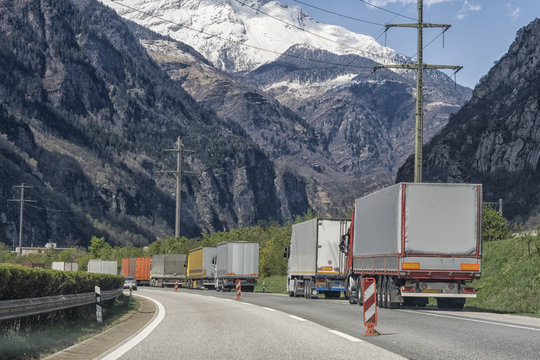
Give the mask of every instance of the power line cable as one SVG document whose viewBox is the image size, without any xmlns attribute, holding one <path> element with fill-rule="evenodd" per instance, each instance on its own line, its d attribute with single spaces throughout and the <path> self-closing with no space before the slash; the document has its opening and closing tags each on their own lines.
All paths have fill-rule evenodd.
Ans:
<svg viewBox="0 0 540 360">
<path fill-rule="evenodd" d="M 398 16 L 409 19 L 409 20 L 418 21 L 418 19 L 412 18 L 405 15 L 400 14 L 387 9 L 373 4 L 363 0 L 357 0 L 365 4 L 370 6 L 384 11 L 395 15 Z"/>
<path fill-rule="evenodd" d="M 379 54 L 369 52 L 340 42 L 321 35 L 305 29 L 299 26 L 279 18 L 263 11 L 247 4 L 245 2 L 238 0 L 233 0 L 235 1 L 243 6 L 247 7 L 257 12 L 274 19 L 287 25 L 322 39 L 336 44 L 362 53 L 367 54 L 384 59 L 388 59 L 386 57 Z"/>
<path fill-rule="evenodd" d="M 353 17 L 335 12 L 330 10 L 325 9 L 297 0 L 293 0 L 296 2 L 315 9 L 332 14 L 338 16 L 352 20 L 364 23 L 381 26 L 385 27 L 385 24 L 378 23 Z"/>
<path fill-rule="evenodd" d="M 185 28 L 189 30 L 193 31 L 212 37 L 241 46 L 249 47 L 250 48 L 275 54 L 279 56 L 283 56 L 317 63 L 321 63 L 329 65 L 342 66 L 345 64 L 331 62 L 317 59 L 308 58 L 274 50 L 268 49 L 258 46 L 248 44 L 238 41 L 223 37 L 219 35 L 209 33 L 202 30 L 193 28 L 164 18 L 139 9 L 133 7 L 119 2 L 118 0 L 110 0 L 114 3 L 150 17 L 169 23 L 173 25 Z M 371 68 L 373 67 L 359 66 L 355 66 L 345 65 L 346 66 L 354 68 Z M 363 51 L 358 49 L 352 48 L 361 51 Z"/>
</svg>

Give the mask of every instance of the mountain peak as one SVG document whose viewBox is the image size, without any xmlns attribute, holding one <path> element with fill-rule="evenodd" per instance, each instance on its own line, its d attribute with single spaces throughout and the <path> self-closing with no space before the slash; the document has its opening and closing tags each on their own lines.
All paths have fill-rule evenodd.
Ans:
<svg viewBox="0 0 540 360">
<path fill-rule="evenodd" d="M 291 47 L 300 44 L 328 51 L 339 55 L 354 54 L 369 58 L 377 62 L 395 61 L 399 56 L 394 50 L 380 45 L 372 37 L 354 33 L 342 27 L 319 23 L 306 14 L 300 7 L 288 5 L 276 1 L 262 0 L 191 0 L 165 3 L 157 0 L 127 0 L 120 2 L 102 0 L 103 3 L 113 8 L 122 16 L 161 34 L 169 36 L 193 47 L 217 67 L 225 71 L 236 72 L 250 71 L 264 64 L 274 61 Z"/>
</svg>

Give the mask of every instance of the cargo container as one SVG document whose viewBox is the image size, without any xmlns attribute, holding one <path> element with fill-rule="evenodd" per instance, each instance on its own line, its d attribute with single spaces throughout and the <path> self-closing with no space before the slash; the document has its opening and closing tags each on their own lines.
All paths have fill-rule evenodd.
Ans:
<svg viewBox="0 0 540 360">
<path fill-rule="evenodd" d="M 77 271 L 78 269 L 78 263 L 60 262 L 52 262 L 51 268 L 54 270 L 69 271 Z"/>
<path fill-rule="evenodd" d="M 136 280 L 138 285 L 145 284 L 149 284 L 150 280 L 150 270 L 152 257 L 137 257 L 135 258 L 122 258 L 121 265 L 122 263 L 121 271 L 121 275 L 125 277 L 128 276 L 134 277 Z"/>
<path fill-rule="evenodd" d="M 301 296 L 315 298 L 320 294 L 324 294 L 325 298 L 340 298 L 341 292 L 346 291 L 345 277 L 345 254 L 339 250 L 341 236 L 345 235 L 350 225 L 350 221 L 343 219 L 321 219 L 317 218 L 293 225 L 290 243 L 288 250 L 288 265 L 287 290 L 290 296 Z"/>
<path fill-rule="evenodd" d="M 236 279 L 241 281 L 242 291 L 249 292 L 253 291 L 258 279 L 259 271 L 259 244 L 248 242 L 222 242 L 216 246 L 216 257 L 214 261 L 216 269 L 215 288 L 219 291 L 229 291 L 235 288 Z"/>
<path fill-rule="evenodd" d="M 377 287 L 377 303 L 379 307 L 392 308 L 402 304 L 414 306 L 425 306 L 430 298 L 435 298 L 440 308 L 462 309 L 466 298 L 476 298 L 475 289 L 467 285 L 471 280 L 479 279 L 481 272 L 482 185 L 455 184 L 400 183 L 358 199 L 355 203 L 349 234 L 342 238 L 342 248 L 347 254 L 347 296 L 351 303 L 362 302 L 360 284 L 363 277 L 375 277 Z"/>
<path fill-rule="evenodd" d="M 135 277 L 135 258 L 122 258 L 121 261 L 121 275 L 125 277 L 130 276 Z"/>
<path fill-rule="evenodd" d="M 215 277 L 214 270 L 215 272 L 214 258 L 216 254 L 216 247 L 200 247 L 189 251 L 188 255 L 187 272 L 187 282 L 188 288 L 214 288 L 215 281 Z"/>
<path fill-rule="evenodd" d="M 167 286 L 171 286 L 178 282 L 178 284 L 183 284 L 186 278 L 186 266 L 185 262 L 186 258 L 186 254 L 168 254 L 166 255 L 153 255 L 152 257 L 150 273 L 150 286 L 158 286 L 162 287 Z"/>
<path fill-rule="evenodd" d="M 118 273 L 118 268 L 117 261 L 111 261 L 95 259 L 93 260 L 89 260 L 87 268 L 87 272 L 91 273 L 95 273 L 110 274 L 117 275 Z"/>
</svg>

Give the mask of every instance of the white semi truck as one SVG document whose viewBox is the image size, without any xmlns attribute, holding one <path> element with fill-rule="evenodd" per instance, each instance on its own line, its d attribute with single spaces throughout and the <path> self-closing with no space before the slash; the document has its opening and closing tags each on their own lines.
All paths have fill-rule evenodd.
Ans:
<svg viewBox="0 0 540 360">
<path fill-rule="evenodd" d="M 400 183 L 356 199 L 349 234 L 342 238 L 342 249 L 347 255 L 347 296 L 351 303 L 362 303 L 360 286 L 363 277 L 372 277 L 376 279 L 378 307 L 393 308 L 402 304 L 412 306 L 425 306 L 430 298 L 435 298 L 440 308 L 462 309 L 466 299 L 476 297 L 475 289 L 468 283 L 481 276 L 482 185 L 459 184 Z"/>
<path fill-rule="evenodd" d="M 343 219 L 321 219 L 317 218 L 293 225 L 291 239 L 288 254 L 288 266 L 287 289 L 290 296 L 303 296 L 307 298 L 316 298 L 320 294 L 324 294 L 325 298 L 339 298 L 342 292 L 346 291 L 345 254 L 339 251 L 340 238 L 346 233 L 351 222 Z"/>
<path fill-rule="evenodd" d="M 216 255 L 214 259 L 215 269 L 215 288 L 219 291 L 229 291 L 235 288 L 236 280 L 240 280 L 242 291 L 249 292 L 253 292 L 256 285 L 259 274 L 259 244 L 254 242 L 222 242 L 216 246 Z"/>
</svg>

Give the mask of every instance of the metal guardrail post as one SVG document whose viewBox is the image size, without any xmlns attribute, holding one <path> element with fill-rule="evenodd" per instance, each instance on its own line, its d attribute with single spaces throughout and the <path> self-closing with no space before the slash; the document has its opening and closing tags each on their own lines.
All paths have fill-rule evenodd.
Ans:
<svg viewBox="0 0 540 360">
<path fill-rule="evenodd" d="M 95 286 L 96 304 L 96 318 L 98 323 L 102 323 L 102 308 L 100 304 L 101 304 L 101 290 L 99 286 Z"/>
</svg>

